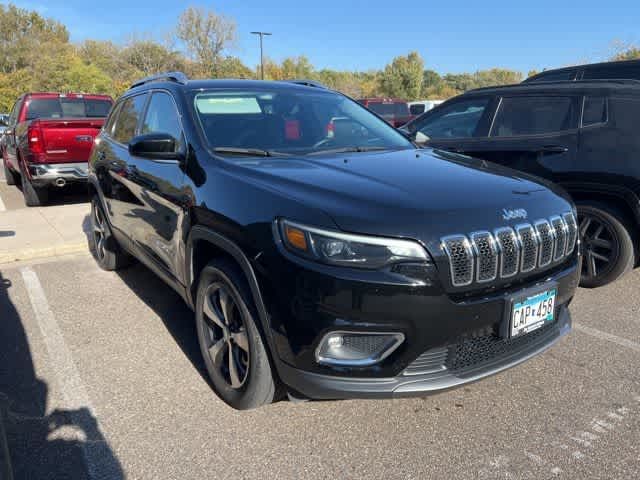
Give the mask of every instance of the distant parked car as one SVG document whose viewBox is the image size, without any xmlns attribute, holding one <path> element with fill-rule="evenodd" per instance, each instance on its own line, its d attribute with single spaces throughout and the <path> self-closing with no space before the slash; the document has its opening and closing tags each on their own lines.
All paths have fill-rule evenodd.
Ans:
<svg viewBox="0 0 640 480">
<path fill-rule="evenodd" d="M 399 127 L 407 123 L 412 118 L 409 109 L 407 102 L 405 100 L 394 98 L 365 98 L 357 100 L 358 102 L 384 119 L 390 124 L 395 127 Z"/>
<path fill-rule="evenodd" d="M 9 185 L 14 185 L 20 180 L 26 206 L 37 206 L 47 203 L 49 188 L 53 186 L 60 188 L 71 182 L 87 182 L 87 163 L 94 139 L 102 127 L 105 119 L 109 112 L 113 102 L 111 96 L 101 95 L 46 93 L 27 93 L 18 98 L 12 110 L 3 142 L 2 153 L 6 180 Z"/>
<path fill-rule="evenodd" d="M 640 136 L 637 129 L 640 124 L 640 80 L 613 80 L 608 81 L 583 81 L 530 84 L 474 90 L 450 100 L 408 124 L 405 129 L 416 139 L 436 148 L 462 153 L 519 169 L 556 182 L 565 188 L 577 203 L 580 229 L 584 242 L 584 259 L 581 284 L 587 287 L 596 287 L 610 283 L 639 263 L 640 193 Z"/>
<path fill-rule="evenodd" d="M 444 100 L 423 100 L 419 101 L 408 102 L 410 113 L 413 118 L 425 113 L 430 110 L 444 102 Z"/>
<path fill-rule="evenodd" d="M 640 80 L 640 60 L 629 60 L 625 61 L 608 62 L 575 66 L 546 70 L 525 80 L 524 83 L 556 81 L 594 80 L 599 79 L 633 79 Z"/>
</svg>

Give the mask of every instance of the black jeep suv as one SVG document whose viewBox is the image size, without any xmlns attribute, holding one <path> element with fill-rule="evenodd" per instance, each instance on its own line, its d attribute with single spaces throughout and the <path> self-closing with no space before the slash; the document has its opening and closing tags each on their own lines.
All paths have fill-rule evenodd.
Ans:
<svg viewBox="0 0 640 480">
<path fill-rule="evenodd" d="M 577 204 L 580 231 L 584 240 L 584 258 L 581 286 L 596 287 L 612 282 L 637 265 L 639 257 L 638 228 L 640 221 L 640 165 L 636 159 L 640 158 L 640 80 L 592 80 L 586 81 L 533 83 L 475 90 L 447 101 L 404 127 L 421 142 L 433 147 L 462 153 L 537 175 L 559 184 L 569 192 Z"/>
<path fill-rule="evenodd" d="M 140 81 L 118 100 L 94 146 L 88 170 L 92 196 L 93 250 L 100 267 L 109 270 L 122 267 L 134 255 L 180 293 L 195 312 L 200 347 L 216 393 L 235 408 L 250 408 L 269 403 L 285 392 L 296 398 L 327 399 L 421 394 L 469 382 L 517 364 L 547 348 L 570 330 L 569 304 L 577 287 L 580 257 L 574 206 L 564 192 L 510 169 L 464 160 L 458 155 L 417 149 L 406 137 L 348 97 L 312 84 L 230 80 L 191 81 L 175 72 Z"/>
</svg>

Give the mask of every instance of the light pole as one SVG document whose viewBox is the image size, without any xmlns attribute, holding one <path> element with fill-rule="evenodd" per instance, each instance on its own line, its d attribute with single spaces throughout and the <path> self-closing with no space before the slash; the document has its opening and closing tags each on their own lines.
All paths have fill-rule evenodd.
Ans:
<svg viewBox="0 0 640 480">
<path fill-rule="evenodd" d="M 259 35 L 260 39 L 260 49 L 261 71 L 261 79 L 264 80 L 264 66 L 263 45 L 263 38 L 265 35 L 268 36 L 272 35 L 272 33 L 259 31 L 255 31 L 253 32 L 249 32 L 252 34 Z"/>
</svg>

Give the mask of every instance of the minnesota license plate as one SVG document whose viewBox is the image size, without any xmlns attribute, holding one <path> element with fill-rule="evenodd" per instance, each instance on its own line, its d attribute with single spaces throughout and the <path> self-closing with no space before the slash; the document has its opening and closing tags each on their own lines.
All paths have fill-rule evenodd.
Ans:
<svg viewBox="0 0 640 480">
<path fill-rule="evenodd" d="M 511 337 L 514 337 L 531 332 L 554 320 L 555 303 L 557 291 L 556 289 L 551 289 L 522 299 L 516 300 L 513 304 L 511 318 Z"/>
</svg>

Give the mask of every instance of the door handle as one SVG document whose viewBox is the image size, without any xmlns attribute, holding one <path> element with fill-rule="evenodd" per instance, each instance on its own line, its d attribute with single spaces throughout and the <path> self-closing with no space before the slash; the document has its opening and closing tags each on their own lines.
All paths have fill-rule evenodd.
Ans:
<svg viewBox="0 0 640 480">
<path fill-rule="evenodd" d="M 545 153 L 564 153 L 568 152 L 569 149 L 567 147 L 554 145 L 548 145 L 550 146 L 545 146 L 540 149 L 540 152 Z"/>
</svg>

